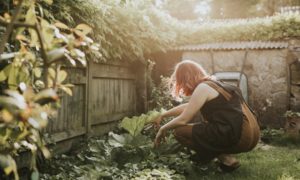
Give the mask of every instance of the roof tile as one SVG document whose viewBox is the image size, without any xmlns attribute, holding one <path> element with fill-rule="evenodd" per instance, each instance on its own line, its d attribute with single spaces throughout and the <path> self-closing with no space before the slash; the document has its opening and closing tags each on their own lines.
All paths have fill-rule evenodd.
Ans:
<svg viewBox="0 0 300 180">
<path fill-rule="evenodd" d="M 269 41 L 243 41 L 239 42 L 230 42 L 212 43 L 202 44 L 190 45 L 186 45 L 177 47 L 171 50 L 180 51 L 192 51 L 211 50 L 232 50 L 251 49 L 281 49 L 288 48 L 288 44 L 287 42 Z"/>
</svg>

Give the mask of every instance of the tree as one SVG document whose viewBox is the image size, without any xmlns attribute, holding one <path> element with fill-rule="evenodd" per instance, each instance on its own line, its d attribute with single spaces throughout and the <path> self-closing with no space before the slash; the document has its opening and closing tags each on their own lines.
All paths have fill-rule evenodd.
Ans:
<svg viewBox="0 0 300 180">
<path fill-rule="evenodd" d="M 198 17 L 198 15 L 194 11 L 197 4 L 198 2 L 199 4 L 199 0 L 184 0 L 186 1 L 178 0 L 166 0 L 163 4 L 163 9 L 164 9 L 172 16 L 180 20 L 190 20 L 197 19 Z"/>
<path fill-rule="evenodd" d="M 218 18 L 216 19 L 223 18 L 244 18 L 254 16 L 252 15 L 253 9 L 255 9 L 257 4 L 259 0 L 249 0 L 245 1 L 235 0 L 224 0 L 220 1 L 218 0 L 214 0 L 211 2 L 211 6 L 212 10 L 210 16 L 212 18 Z"/>
<path fill-rule="evenodd" d="M 269 16 L 273 15 L 280 10 L 280 7 L 289 6 L 299 6 L 300 4 L 300 0 L 249 0 L 245 1 L 237 0 L 212 0 L 211 3 L 211 8 L 212 10 L 210 16 L 212 18 L 244 18 L 262 16 Z"/>
<path fill-rule="evenodd" d="M 267 15 L 272 15 L 277 12 L 279 12 L 279 11 L 281 7 L 290 6 L 300 6 L 300 0 L 260 0 L 259 4 L 261 5 L 262 9 L 263 12 Z"/>
<path fill-rule="evenodd" d="M 279 12 L 281 7 L 288 6 L 300 6 L 300 0 L 239 0 L 189 0 L 185 1 L 179 0 L 165 0 L 162 8 L 166 10 L 170 15 L 178 19 L 183 20 L 193 20 L 201 18 L 201 14 L 197 13 L 197 7 L 205 2 L 210 6 L 210 12 L 207 16 L 212 19 L 245 18 L 254 17 L 269 16 L 273 15 L 277 12 Z"/>
</svg>

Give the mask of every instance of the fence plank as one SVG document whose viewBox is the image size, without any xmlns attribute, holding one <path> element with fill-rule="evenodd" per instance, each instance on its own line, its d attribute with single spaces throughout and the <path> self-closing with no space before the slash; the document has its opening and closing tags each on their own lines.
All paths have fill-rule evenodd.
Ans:
<svg viewBox="0 0 300 180">
<path fill-rule="evenodd" d="M 121 119 L 125 116 L 129 116 L 134 114 L 136 109 L 135 108 L 136 85 L 135 84 L 137 78 L 135 74 L 129 66 L 123 66 L 119 64 L 115 63 L 116 64 L 93 64 L 90 69 L 91 73 L 89 91 L 89 120 L 91 125 L 93 129 L 99 131 L 100 127 L 113 122 Z M 102 134 L 105 132 L 93 132 L 98 134 Z M 105 127 L 103 131 L 108 131 Z"/>
<path fill-rule="evenodd" d="M 111 79 L 107 79 L 103 78 L 104 79 L 96 78 L 98 79 L 93 79 L 92 84 L 93 88 L 90 89 L 91 96 L 92 98 L 90 102 L 92 108 L 90 110 L 92 120 L 92 124 L 98 124 L 101 122 L 105 122 L 110 121 L 111 118 L 107 118 L 110 116 L 114 116 L 116 114 L 130 114 L 135 113 L 134 109 L 135 104 L 134 99 L 135 101 L 135 91 L 134 80 Z M 117 88 L 120 86 L 122 88 Z"/>
<path fill-rule="evenodd" d="M 47 128 L 47 132 L 51 134 L 56 137 L 58 137 L 57 133 L 58 134 L 67 133 L 61 138 L 56 138 L 60 140 L 67 138 L 71 138 L 72 134 L 71 132 L 77 132 L 79 131 L 82 135 L 82 129 L 86 128 L 85 127 L 85 123 L 86 119 L 85 117 L 86 113 L 86 86 L 87 82 L 86 73 L 86 69 L 74 68 L 65 68 L 68 74 L 68 79 L 67 77 L 66 83 L 71 83 L 75 86 L 72 88 L 73 96 L 70 96 L 62 92 L 63 97 L 61 98 L 60 107 L 58 111 L 57 117 L 50 120 L 49 124 L 49 128 Z"/>
</svg>

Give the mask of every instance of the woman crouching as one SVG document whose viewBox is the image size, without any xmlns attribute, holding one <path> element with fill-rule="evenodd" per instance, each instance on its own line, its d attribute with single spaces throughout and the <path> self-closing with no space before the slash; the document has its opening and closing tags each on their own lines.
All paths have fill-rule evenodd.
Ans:
<svg viewBox="0 0 300 180">
<path fill-rule="evenodd" d="M 232 171 L 240 166 L 239 161 L 230 154 L 233 154 L 250 151 L 255 147 L 259 140 L 260 134 L 260 130 L 255 116 L 245 102 L 240 92 L 239 88 L 219 81 L 213 80 L 198 63 L 187 60 L 178 63 L 172 76 L 173 81 L 172 86 L 173 94 L 177 97 L 182 95 L 191 96 L 188 103 L 182 104 L 167 111 L 157 118 L 155 122 L 158 128 L 161 121 L 166 117 L 176 116 L 171 121 L 160 127 L 155 139 L 155 146 L 159 146 L 167 131 L 173 129 L 175 137 L 181 144 L 195 151 L 197 161 L 205 163 L 210 161 L 215 158 L 219 159 L 221 170 L 228 172 Z M 204 120 L 198 123 L 193 123 L 195 115 L 200 111 Z"/>
</svg>

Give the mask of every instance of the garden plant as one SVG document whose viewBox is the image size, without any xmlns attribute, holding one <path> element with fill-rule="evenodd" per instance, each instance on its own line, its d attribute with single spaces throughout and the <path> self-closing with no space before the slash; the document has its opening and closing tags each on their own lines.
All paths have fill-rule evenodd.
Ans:
<svg viewBox="0 0 300 180">
<path fill-rule="evenodd" d="M 194 179 L 230 179 L 300 179 L 299 126 L 294 120 L 299 118 L 299 113 L 287 113 L 286 117 L 295 119 L 287 122 L 285 130 L 264 129 L 259 145 L 252 153 L 238 155 L 243 165 L 237 172 L 230 174 L 223 174 L 217 171 L 214 161 L 204 166 L 190 159 L 195 152 L 181 146 L 175 140 L 171 132 L 159 148 L 152 147 L 156 131 L 151 122 L 166 108 L 171 108 L 175 102 L 169 94 L 168 77 L 161 77 L 161 84 L 157 84 L 150 77 L 155 65 L 151 58 L 152 53 L 171 51 L 180 45 L 236 41 L 270 41 L 287 40 L 291 38 L 300 39 L 300 14 L 276 14 L 271 17 L 221 21 L 181 21 L 171 16 L 153 1 L 133 0 L 1 0 L 0 7 L 0 179 L 20 179 L 17 160 L 24 152 L 30 152 L 30 162 L 25 163 L 30 172 L 30 179 Z M 147 105 L 150 111 L 143 114 L 123 118 L 116 129 L 101 137 L 87 137 L 73 148 L 69 154 L 51 154 L 44 138 L 48 123 L 57 116 L 57 112 L 60 107 L 60 99 L 64 96 L 72 96 L 72 84 L 68 83 L 67 67 L 86 67 L 90 60 L 100 63 L 115 62 L 125 62 L 130 64 L 141 63 L 147 67 Z M 38 164 L 40 156 L 50 159 Z M 292 138 L 286 136 L 285 131 L 291 132 Z"/>
</svg>

